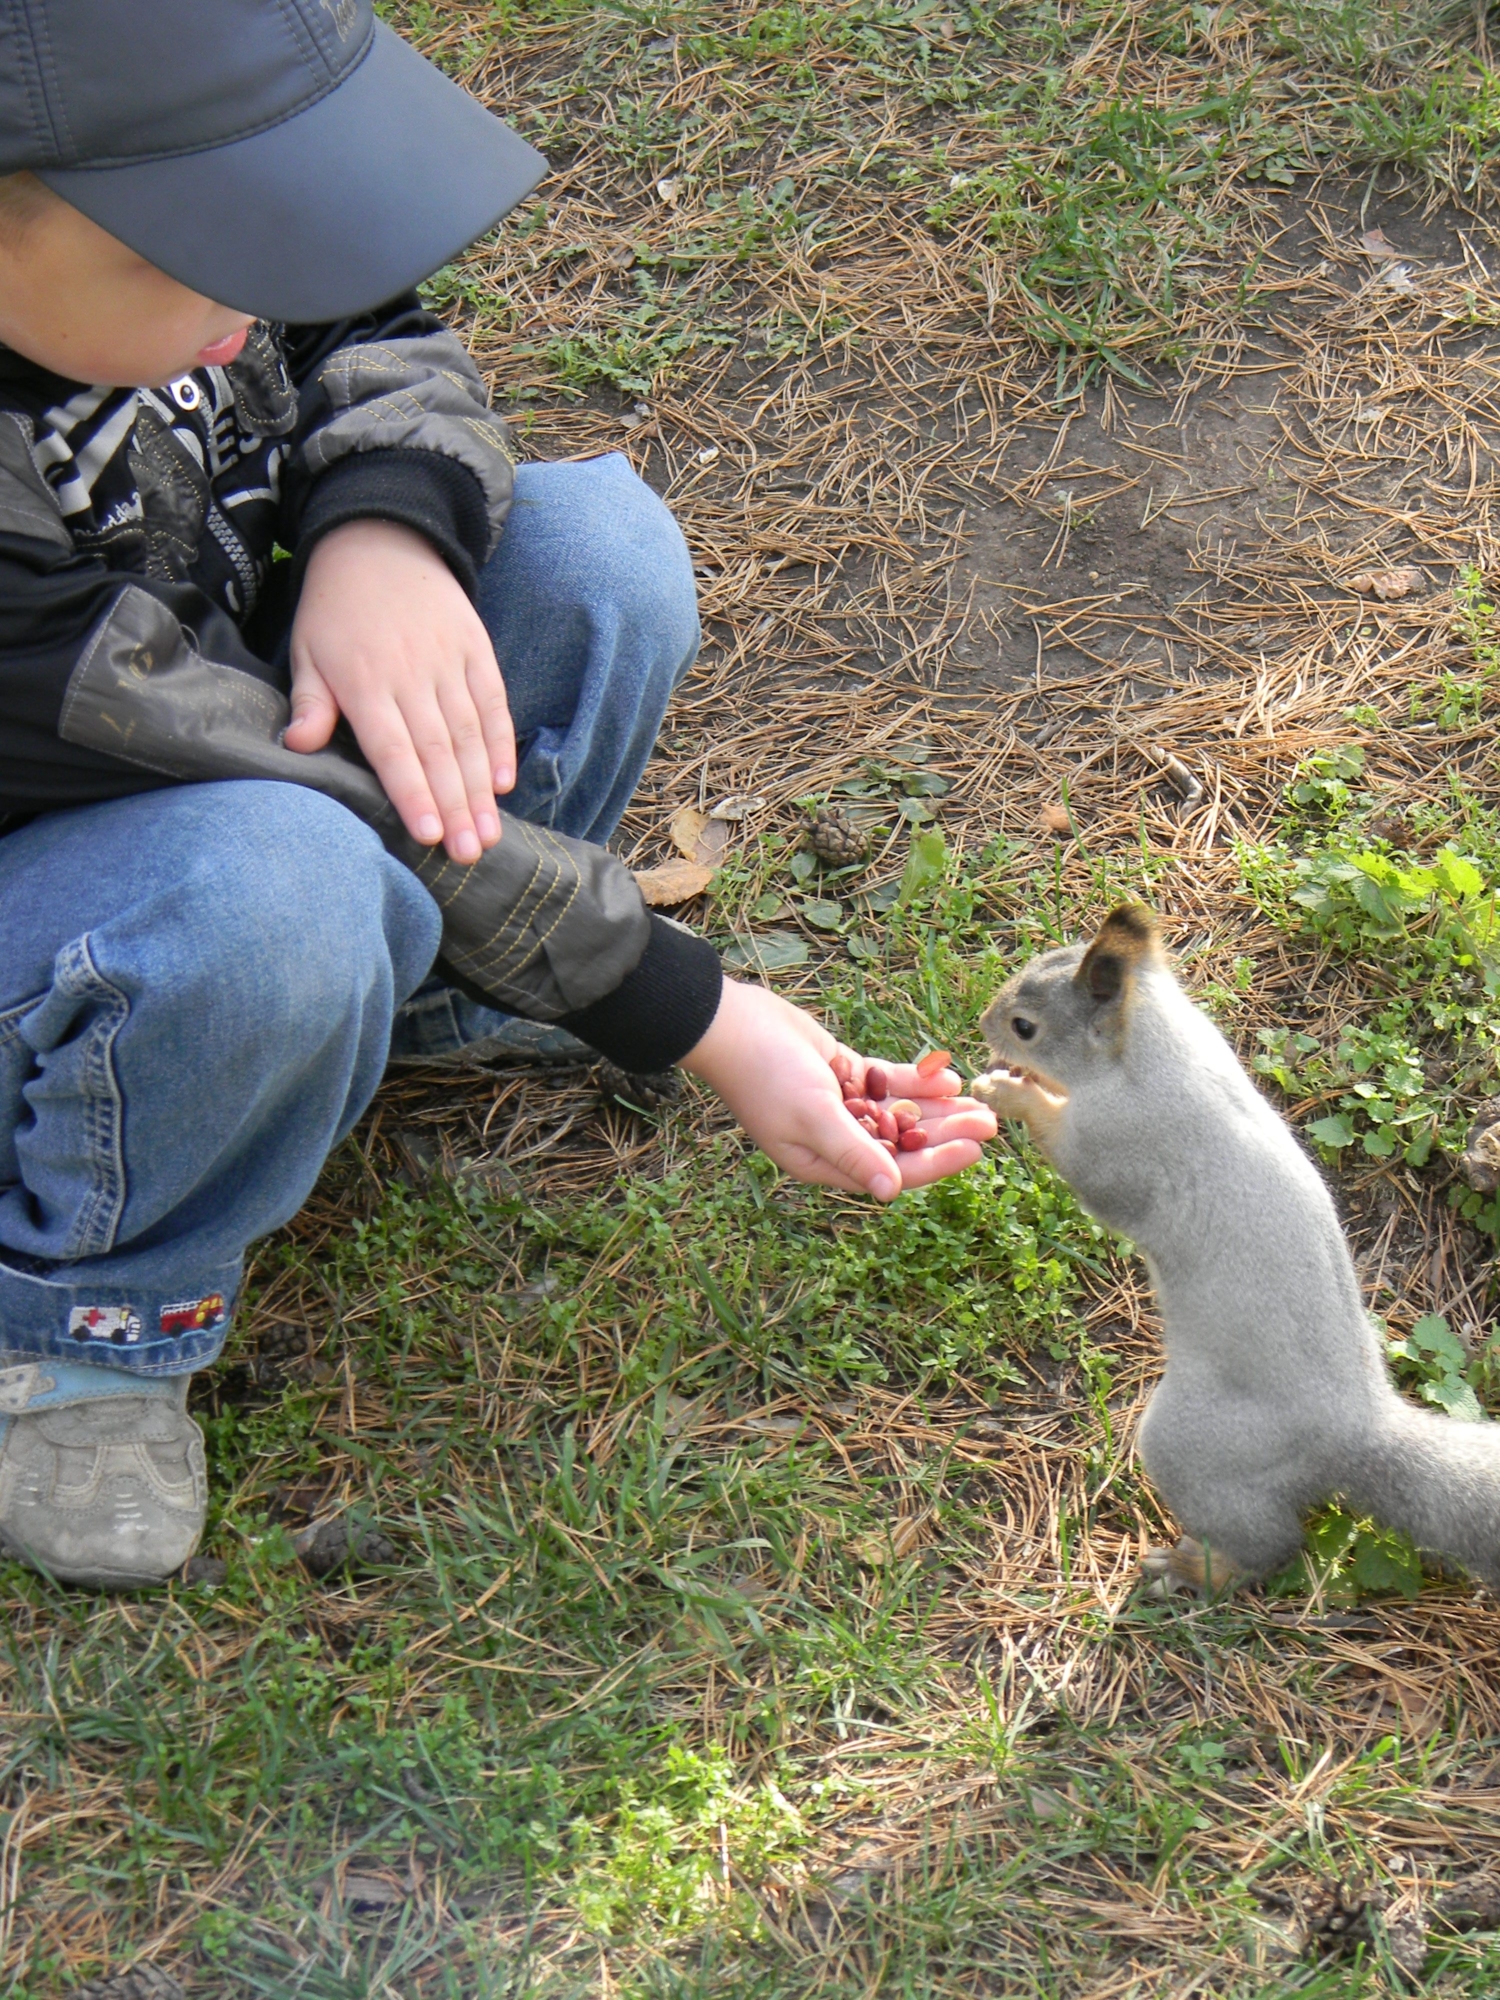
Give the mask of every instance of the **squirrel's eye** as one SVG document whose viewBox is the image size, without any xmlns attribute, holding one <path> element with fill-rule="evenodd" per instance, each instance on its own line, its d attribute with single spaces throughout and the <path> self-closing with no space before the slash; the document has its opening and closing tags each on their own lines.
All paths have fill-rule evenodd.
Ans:
<svg viewBox="0 0 1500 2000">
<path fill-rule="evenodd" d="M 1035 1022 L 1026 1017 L 1019 1015 L 1012 1017 L 1011 1026 L 1017 1038 L 1023 1041 L 1030 1041 L 1035 1035 L 1037 1031 L 1037 1026 Z"/>
</svg>

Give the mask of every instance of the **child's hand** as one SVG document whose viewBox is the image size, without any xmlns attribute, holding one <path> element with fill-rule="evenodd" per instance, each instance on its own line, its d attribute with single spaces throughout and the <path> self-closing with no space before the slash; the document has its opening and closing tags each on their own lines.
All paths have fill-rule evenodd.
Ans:
<svg viewBox="0 0 1500 2000">
<path fill-rule="evenodd" d="M 283 738 L 290 749 L 307 753 L 326 747 L 341 712 L 411 836 L 427 845 L 442 839 L 454 860 L 471 864 L 500 837 L 495 797 L 515 784 L 516 746 L 502 678 L 486 628 L 442 557 L 419 533 L 398 524 L 374 519 L 350 522 L 326 534 L 309 559 L 292 633 L 292 721 Z"/>
<path fill-rule="evenodd" d="M 838 1075 L 863 1083 L 868 1060 L 843 1047 L 809 1015 L 764 988 L 725 979 L 720 1007 L 708 1032 L 683 1064 L 709 1083 L 764 1152 L 798 1179 L 892 1200 L 903 1188 L 922 1185 L 972 1165 L 998 1129 L 992 1112 L 960 1093 L 960 1078 L 950 1069 L 924 1080 L 908 1065 L 884 1064 L 891 1094 L 918 1102 L 930 1146 L 894 1159 L 844 1110 Z"/>
</svg>

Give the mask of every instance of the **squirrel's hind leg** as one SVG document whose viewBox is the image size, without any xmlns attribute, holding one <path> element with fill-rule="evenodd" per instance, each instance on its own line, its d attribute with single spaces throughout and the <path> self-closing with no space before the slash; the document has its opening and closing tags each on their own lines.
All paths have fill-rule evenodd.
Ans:
<svg viewBox="0 0 1500 2000">
<path fill-rule="evenodd" d="M 1191 1536 L 1184 1535 L 1172 1549 L 1151 1548 L 1143 1557 L 1141 1567 L 1143 1579 L 1151 1586 L 1153 1594 L 1189 1588 L 1207 1596 L 1216 1596 L 1229 1592 L 1247 1579 L 1247 1574 L 1216 1549 L 1208 1548 Z"/>
<path fill-rule="evenodd" d="M 1296 1454 L 1254 1404 L 1227 1407 L 1201 1384 L 1174 1379 L 1170 1368 L 1148 1408 L 1139 1439 L 1142 1461 L 1163 1502 L 1184 1529 L 1184 1541 L 1171 1554 L 1171 1573 L 1196 1588 L 1223 1588 L 1216 1580 L 1221 1571 L 1246 1579 L 1275 1573 L 1293 1559 L 1302 1543 L 1302 1514 L 1308 1497 L 1300 1489 Z M 1207 1548 L 1211 1553 L 1215 1580 L 1206 1579 L 1201 1559 L 1195 1564 L 1189 1550 Z"/>
</svg>

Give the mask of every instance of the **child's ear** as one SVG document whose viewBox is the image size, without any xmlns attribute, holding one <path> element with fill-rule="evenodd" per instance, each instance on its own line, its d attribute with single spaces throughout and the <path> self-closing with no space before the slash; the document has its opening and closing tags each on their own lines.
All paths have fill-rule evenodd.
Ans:
<svg viewBox="0 0 1500 2000">
<path fill-rule="evenodd" d="M 1073 977 L 1098 1005 L 1107 1005 L 1119 999 L 1132 985 L 1138 969 L 1160 957 L 1160 946 L 1154 913 L 1141 903 L 1124 904 L 1109 914 Z"/>
</svg>

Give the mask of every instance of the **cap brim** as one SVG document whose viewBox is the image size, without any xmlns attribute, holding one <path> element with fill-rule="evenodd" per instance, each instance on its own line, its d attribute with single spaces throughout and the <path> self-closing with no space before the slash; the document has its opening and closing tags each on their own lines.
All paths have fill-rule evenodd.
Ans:
<svg viewBox="0 0 1500 2000">
<path fill-rule="evenodd" d="M 252 137 L 189 155 L 106 169 L 41 170 L 39 178 L 96 223 L 181 283 L 217 302 L 265 319 L 298 323 L 334 320 L 366 310 L 404 291 L 462 250 L 533 189 L 548 169 L 543 156 L 379 22 L 368 55 L 340 84 L 308 108 Z"/>
</svg>

